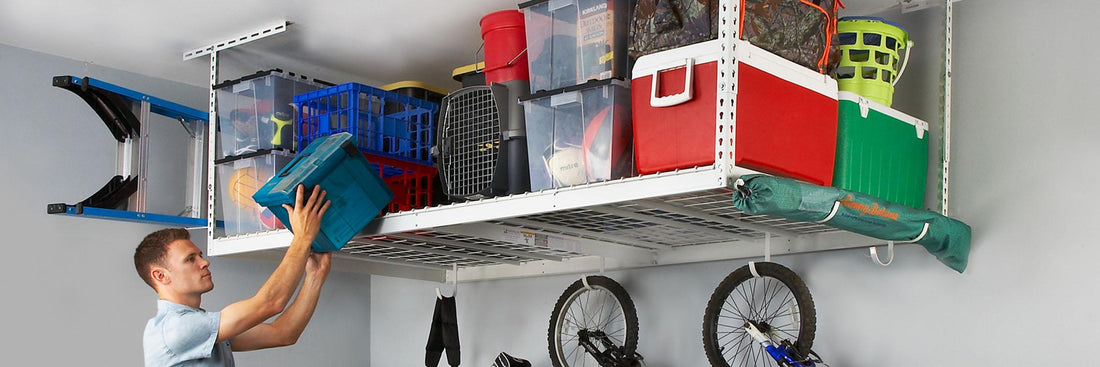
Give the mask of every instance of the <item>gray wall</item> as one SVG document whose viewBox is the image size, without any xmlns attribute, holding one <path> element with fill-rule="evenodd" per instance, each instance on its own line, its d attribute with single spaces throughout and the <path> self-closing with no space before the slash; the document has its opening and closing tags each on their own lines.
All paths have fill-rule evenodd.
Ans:
<svg viewBox="0 0 1100 367">
<path fill-rule="evenodd" d="M 133 250 L 142 237 L 159 226 L 45 214 L 45 204 L 56 202 L 76 203 L 93 193 L 115 172 L 115 141 L 91 109 L 73 93 L 49 86 L 53 75 L 88 76 L 204 110 L 207 90 L 7 46 L 0 45 L 0 109 L 6 133 L 0 136 L 0 168 L 5 174 L 5 200 L 2 225 L 7 253 L 0 274 L 4 292 L 0 313 L 4 315 L 3 365 L 31 365 L 54 366 L 90 365 L 142 366 L 141 332 L 146 321 L 155 314 L 156 295 L 139 279 L 132 265 Z M 274 365 L 296 366 L 316 364 L 339 366 L 367 366 L 369 359 L 369 284 L 367 276 L 334 272 L 324 290 L 314 320 L 296 346 L 269 351 L 236 354 L 241 366 Z M 160 119 L 154 129 L 154 175 L 150 183 L 150 210 L 170 214 L 182 209 L 182 166 L 175 173 L 164 165 L 183 165 L 186 141 L 179 141 L 183 131 L 176 122 Z M 204 309 L 218 309 L 254 293 L 274 268 L 275 264 L 216 258 L 211 266 L 217 288 L 203 299 Z M 192 231 L 200 247 L 205 247 L 205 231 Z"/>
<path fill-rule="evenodd" d="M 1100 178 L 1096 157 L 1100 156 L 1100 91 L 1092 64 L 1100 55 L 1090 41 L 1100 4 L 1089 1 L 1054 1 L 1038 4 L 1020 1 L 964 0 L 955 6 L 954 113 L 951 214 L 974 228 L 970 265 L 964 274 L 953 273 L 916 245 L 900 246 L 894 264 L 884 268 L 872 263 L 863 249 L 775 257 L 804 277 L 815 298 L 819 322 L 815 349 L 833 366 L 965 366 L 988 365 L 1033 366 L 1083 364 L 1079 351 L 1091 351 L 1100 340 L 1093 329 L 1100 321 L 1094 309 L 1100 293 L 1096 260 L 1100 257 L 1098 215 L 1092 210 L 1100 200 L 1094 185 Z M 622 283 L 637 304 L 641 323 L 640 350 L 651 366 L 707 366 L 701 345 L 701 319 L 707 298 L 721 279 L 746 259 L 607 273 Z M 577 276 L 460 283 L 458 311 L 465 365 L 484 366 L 501 350 L 529 359 L 536 365 L 549 366 L 545 334 L 554 300 Z M 377 277 L 372 280 L 372 361 L 374 366 L 412 366 L 422 357 L 436 284 Z M 920 112 L 937 109 L 935 75 L 906 71 L 896 107 L 932 121 L 937 117 Z M 913 51 L 938 69 L 939 41 L 924 38 Z M 926 15 L 900 17 L 908 26 Z"/>
</svg>

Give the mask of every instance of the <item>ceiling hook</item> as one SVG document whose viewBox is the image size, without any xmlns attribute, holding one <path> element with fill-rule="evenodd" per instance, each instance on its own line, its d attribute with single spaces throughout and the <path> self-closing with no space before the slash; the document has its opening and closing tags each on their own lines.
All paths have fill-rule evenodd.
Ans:
<svg viewBox="0 0 1100 367">
<path fill-rule="evenodd" d="M 457 297 L 457 292 L 458 286 L 457 288 L 458 278 L 458 271 L 457 262 L 452 265 L 452 272 L 453 288 L 451 297 Z M 439 287 L 435 287 L 437 298 L 441 299 L 444 297 L 441 292 Z"/>
<path fill-rule="evenodd" d="M 889 266 L 894 259 L 894 241 L 887 241 L 888 253 L 888 259 L 884 262 L 882 261 L 877 252 L 877 248 L 873 246 L 869 248 L 870 256 L 874 262 L 881 266 Z"/>
</svg>

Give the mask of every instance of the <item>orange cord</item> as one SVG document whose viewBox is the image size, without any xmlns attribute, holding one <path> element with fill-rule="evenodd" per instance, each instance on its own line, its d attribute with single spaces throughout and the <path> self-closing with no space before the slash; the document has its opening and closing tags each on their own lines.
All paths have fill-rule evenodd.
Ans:
<svg viewBox="0 0 1100 367">
<path fill-rule="evenodd" d="M 744 23 L 745 15 L 745 0 L 740 1 L 739 21 L 739 26 L 737 38 L 740 39 L 744 39 L 743 32 Z"/>
<path fill-rule="evenodd" d="M 826 35 L 824 51 L 817 63 L 819 73 L 823 73 L 824 65 L 827 61 L 830 45 L 831 47 L 831 34 L 832 28 L 830 24 L 832 23 L 832 18 L 829 13 L 829 12 L 820 6 L 813 3 L 809 0 L 800 0 L 801 3 L 810 6 L 819 11 L 825 16 L 826 22 L 825 31 Z"/>
<path fill-rule="evenodd" d="M 837 29 L 836 19 L 830 13 L 820 6 L 812 3 L 811 0 L 800 0 L 801 3 L 808 5 L 818 10 L 824 14 L 826 19 L 826 26 L 825 49 L 817 64 L 819 73 L 825 73 L 824 68 L 828 61 L 831 44 L 832 36 L 836 33 Z M 740 0 L 738 39 L 743 39 L 743 32 L 745 13 L 745 0 Z M 833 5 L 833 14 L 836 14 L 840 8 L 847 8 L 840 0 L 836 0 Z"/>
</svg>

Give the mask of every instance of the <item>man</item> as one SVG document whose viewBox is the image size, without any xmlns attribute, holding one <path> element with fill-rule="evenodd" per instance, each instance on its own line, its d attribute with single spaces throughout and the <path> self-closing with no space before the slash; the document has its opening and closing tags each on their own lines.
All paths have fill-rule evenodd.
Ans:
<svg viewBox="0 0 1100 367">
<path fill-rule="evenodd" d="M 331 203 L 325 200 L 326 192 L 317 187 L 303 204 L 305 188 L 299 185 L 294 206 L 284 205 L 295 233 L 281 263 L 255 295 L 250 298 L 231 304 L 218 312 L 208 312 L 200 308 L 201 295 L 212 290 L 213 284 L 208 262 L 190 239 L 187 231 L 179 228 L 161 230 L 146 236 L 135 252 L 135 265 L 139 274 L 158 294 L 158 312 L 146 325 L 143 342 L 146 366 L 234 366 L 232 351 L 245 351 L 295 344 L 313 314 L 321 288 L 330 270 L 331 253 L 315 254 L 311 252 L 311 245 L 319 231 L 321 219 Z M 305 279 L 293 303 L 287 306 L 304 275 Z M 263 322 L 276 315 L 280 316 L 270 323 Z"/>
</svg>

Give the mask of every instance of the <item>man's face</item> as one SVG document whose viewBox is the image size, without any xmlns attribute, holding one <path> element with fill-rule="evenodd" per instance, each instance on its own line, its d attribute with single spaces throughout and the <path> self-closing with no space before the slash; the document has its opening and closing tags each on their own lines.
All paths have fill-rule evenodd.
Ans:
<svg viewBox="0 0 1100 367">
<path fill-rule="evenodd" d="M 200 249 L 189 240 L 177 240 L 170 243 L 166 259 L 166 268 L 171 279 L 170 286 L 180 293 L 201 294 L 212 290 L 214 286 L 211 274 L 208 268 L 209 262 L 203 257 Z"/>
</svg>

